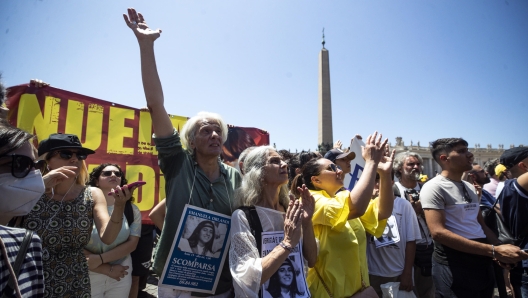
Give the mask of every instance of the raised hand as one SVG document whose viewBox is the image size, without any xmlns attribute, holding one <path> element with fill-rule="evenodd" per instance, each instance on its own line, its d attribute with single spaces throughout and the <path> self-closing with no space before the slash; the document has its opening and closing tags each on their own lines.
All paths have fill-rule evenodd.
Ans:
<svg viewBox="0 0 528 298">
<path fill-rule="evenodd" d="M 300 194 L 300 198 L 302 205 L 302 221 L 303 225 L 310 224 L 311 226 L 312 222 L 312 217 L 314 212 L 315 206 L 315 202 L 314 198 L 310 193 L 307 187 L 303 183 L 302 187 L 297 187 L 297 189 Z M 290 196 L 290 200 L 292 199 Z"/>
<path fill-rule="evenodd" d="M 342 144 L 341 140 L 339 140 L 335 142 L 333 148 L 334 149 L 341 149 L 342 145 Z"/>
<path fill-rule="evenodd" d="M 45 188 L 48 189 L 55 187 L 58 184 L 71 177 L 77 176 L 75 170 L 77 170 L 77 167 L 73 166 L 64 166 L 59 168 L 52 170 L 45 175 L 43 177 Z"/>
<path fill-rule="evenodd" d="M 113 188 L 109 194 L 108 192 L 108 195 L 113 196 L 115 200 L 115 204 L 118 205 L 123 205 L 131 198 L 133 190 L 138 187 L 136 186 L 129 190 L 127 186 L 126 185 L 122 187 L 118 186 L 114 189 Z"/>
<path fill-rule="evenodd" d="M 390 151 L 389 147 L 387 144 L 385 151 L 385 153 L 378 164 L 377 171 L 380 173 L 391 173 L 394 159 L 395 155 L 395 150 Z"/>
<path fill-rule="evenodd" d="M 122 15 L 127 25 L 134 33 L 139 41 L 145 40 L 152 41 L 156 40 L 160 35 L 162 31 L 160 29 L 154 30 L 150 29 L 147 24 L 142 14 L 136 12 L 135 8 L 128 8 L 128 16 L 125 14 Z"/>
<path fill-rule="evenodd" d="M 378 134 L 376 130 L 373 135 L 369 135 L 365 143 L 365 146 L 362 146 L 362 155 L 366 162 L 372 161 L 377 164 L 380 162 L 386 151 L 385 147 L 386 147 L 388 143 L 388 139 L 385 139 L 382 143 L 382 134 Z"/>
<path fill-rule="evenodd" d="M 285 237 L 283 241 L 285 244 L 289 245 L 293 248 L 298 244 L 301 236 L 302 228 L 301 230 L 302 223 L 300 219 L 303 212 L 302 203 L 298 200 L 291 200 L 286 213 L 286 217 L 284 223 L 284 235 Z"/>
</svg>

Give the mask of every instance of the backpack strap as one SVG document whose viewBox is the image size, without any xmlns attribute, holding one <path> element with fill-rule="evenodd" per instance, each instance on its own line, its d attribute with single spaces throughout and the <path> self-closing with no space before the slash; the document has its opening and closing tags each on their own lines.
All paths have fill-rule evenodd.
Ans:
<svg viewBox="0 0 528 298">
<path fill-rule="evenodd" d="M 238 209 L 242 210 L 245 214 L 249 224 L 251 232 L 254 237 L 256 241 L 257 248 L 259 253 L 259 257 L 262 253 L 262 235 L 263 229 L 257 212 L 255 207 L 253 206 L 242 206 L 238 208 Z"/>
<path fill-rule="evenodd" d="M 134 221 L 134 214 L 132 205 L 131 201 L 127 201 L 125 205 L 124 214 L 127 220 L 129 227 L 131 226 L 131 225 Z"/>
</svg>

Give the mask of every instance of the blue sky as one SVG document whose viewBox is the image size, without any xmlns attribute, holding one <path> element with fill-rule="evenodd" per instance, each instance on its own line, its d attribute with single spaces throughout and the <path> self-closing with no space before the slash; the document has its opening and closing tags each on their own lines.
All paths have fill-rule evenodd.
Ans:
<svg viewBox="0 0 528 298">
<path fill-rule="evenodd" d="M 137 108 L 145 105 L 140 74 L 139 51 L 135 37 L 121 18 L 127 7 L 133 7 L 143 13 L 149 25 L 164 31 L 156 43 L 156 56 L 168 111 L 172 114 L 191 116 L 202 110 L 219 112 L 229 124 L 266 129 L 279 149 L 316 149 L 317 140 L 318 56 L 321 46 L 321 31 L 324 26 L 330 58 L 334 137 L 347 143 L 357 132 L 365 136 L 377 129 L 393 143 L 398 135 L 407 143 L 420 141 L 422 145 L 440 137 L 464 137 L 472 146 L 476 143 L 493 145 L 528 144 L 527 122 L 528 114 L 528 1 L 469 0 L 465 1 L 400 0 L 292 1 L 84 1 L 0 1 L 0 70 L 7 86 L 24 83 L 33 78 L 39 78 L 59 88 Z"/>
</svg>

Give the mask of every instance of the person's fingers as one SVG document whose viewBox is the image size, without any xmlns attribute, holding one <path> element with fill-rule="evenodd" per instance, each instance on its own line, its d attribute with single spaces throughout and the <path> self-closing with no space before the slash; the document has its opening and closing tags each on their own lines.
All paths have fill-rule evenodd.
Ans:
<svg viewBox="0 0 528 298">
<path fill-rule="evenodd" d="M 129 25 L 130 23 L 130 22 L 127 15 L 125 14 L 123 14 L 123 17 L 126 24 Z"/>
<path fill-rule="evenodd" d="M 144 18 L 142 14 L 138 12 L 138 19 L 139 23 L 144 23 L 144 21 L 145 23 Z"/>
<path fill-rule="evenodd" d="M 388 148 L 388 138 L 387 138 L 381 143 L 381 147 L 386 149 L 387 150 Z M 381 141 L 382 134 L 380 134 L 380 139 Z M 385 151 L 387 152 L 389 151 Z"/>
<path fill-rule="evenodd" d="M 375 131 L 372 136 L 371 141 L 371 143 L 376 145 L 376 144 L 378 133 L 379 132 Z"/>
<path fill-rule="evenodd" d="M 380 133 L 377 138 L 376 140 L 376 144 L 377 146 L 381 146 L 382 134 Z M 377 134 L 377 131 L 376 132 Z"/>
<path fill-rule="evenodd" d="M 290 214 L 293 207 L 294 201 L 296 200 L 290 200 L 289 205 L 286 212 L 286 217 L 287 219 L 290 218 Z"/>
<path fill-rule="evenodd" d="M 366 142 L 364 143 L 367 145 L 371 144 L 372 136 L 373 135 L 369 135 L 367 138 Z"/>
</svg>

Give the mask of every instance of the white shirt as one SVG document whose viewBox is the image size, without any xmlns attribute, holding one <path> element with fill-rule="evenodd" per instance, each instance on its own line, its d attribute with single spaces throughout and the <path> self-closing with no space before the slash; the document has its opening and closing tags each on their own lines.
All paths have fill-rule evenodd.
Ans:
<svg viewBox="0 0 528 298">
<path fill-rule="evenodd" d="M 394 202 L 392 214 L 387 223 L 388 226 L 392 220 L 398 228 L 392 230 L 392 238 L 400 239 L 398 242 L 385 246 L 376 248 L 376 244 L 374 236 L 368 235 L 367 251 L 369 274 L 386 277 L 395 277 L 402 274 L 405 264 L 405 249 L 408 242 L 415 241 L 421 238 L 420 231 L 415 213 L 410 202 L 397 196 Z M 386 236 L 387 228 L 383 235 Z M 394 234 L 399 232 L 399 236 Z"/>
</svg>

